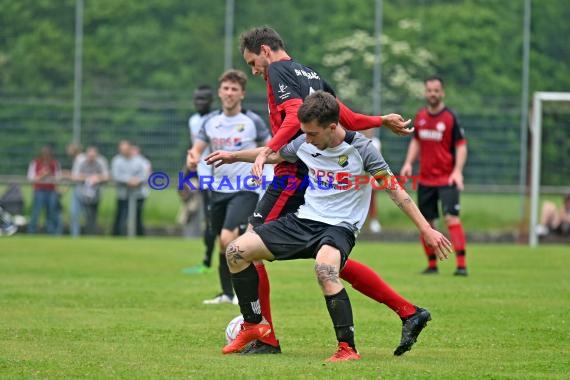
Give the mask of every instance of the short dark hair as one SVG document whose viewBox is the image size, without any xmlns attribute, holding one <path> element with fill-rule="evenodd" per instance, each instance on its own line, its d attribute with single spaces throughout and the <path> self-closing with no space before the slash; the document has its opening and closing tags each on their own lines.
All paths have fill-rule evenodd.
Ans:
<svg viewBox="0 0 570 380">
<path fill-rule="evenodd" d="M 442 87 L 444 87 L 444 81 L 442 77 L 438 75 L 431 75 L 424 80 L 424 84 L 427 84 L 428 82 L 435 81 L 439 81 Z"/>
<path fill-rule="evenodd" d="M 332 123 L 339 123 L 339 116 L 340 112 L 338 103 L 335 97 L 324 91 L 320 90 L 308 95 L 298 110 L 298 117 L 301 123 L 309 123 L 315 120 L 322 127 L 326 127 Z"/>
<path fill-rule="evenodd" d="M 245 92 L 247 81 L 247 76 L 243 71 L 235 69 L 229 69 L 224 72 L 218 79 L 218 83 L 219 87 L 222 83 L 222 82 L 229 81 L 235 82 L 239 84 Z"/>
<path fill-rule="evenodd" d="M 261 50 L 261 45 L 267 45 L 274 51 L 285 49 L 285 46 L 283 40 L 277 32 L 272 28 L 266 25 L 264 26 L 256 27 L 244 32 L 240 36 L 240 52 L 243 56 L 245 49 L 255 54 L 259 54 Z"/>
<path fill-rule="evenodd" d="M 206 84 L 200 84 L 196 89 L 196 91 L 213 91 L 212 87 L 210 85 Z"/>
<path fill-rule="evenodd" d="M 213 100 L 213 90 L 211 86 L 206 84 L 202 84 L 197 87 L 194 91 L 193 96 L 195 98 L 199 97 L 204 98 L 211 100 Z"/>
</svg>

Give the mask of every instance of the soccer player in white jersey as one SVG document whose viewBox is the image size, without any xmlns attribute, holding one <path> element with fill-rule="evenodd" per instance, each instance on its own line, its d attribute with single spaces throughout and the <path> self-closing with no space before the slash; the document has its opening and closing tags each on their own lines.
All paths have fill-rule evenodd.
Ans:
<svg viewBox="0 0 570 380">
<path fill-rule="evenodd" d="M 349 298 L 339 278 L 339 274 L 355 243 L 355 239 L 367 216 L 372 186 L 347 186 L 346 180 L 371 175 L 380 182 L 391 184 L 385 188 L 391 199 L 414 223 L 426 241 L 432 246 L 442 261 L 452 252 L 451 243 L 439 232 L 430 226 L 405 190 L 391 179 L 392 173 L 378 150 L 373 148 L 369 140 L 359 133 L 345 130 L 339 125 L 339 107 L 335 98 L 326 92 L 317 91 L 307 97 L 298 112 L 303 134 L 269 157 L 269 163 L 302 161 L 309 169 L 305 202 L 297 211 L 265 224 L 257 226 L 229 244 L 226 255 L 236 293 L 244 320 L 241 330 L 235 340 L 223 348 L 223 354 L 239 352 L 251 342 L 270 333 L 271 328 L 262 316 L 259 303 L 257 273 L 251 262 L 258 260 L 270 260 L 315 259 L 315 274 L 323 292 L 327 308 L 331 317 L 338 342 L 337 351 L 327 360 L 332 362 L 354 360 L 361 358 L 355 347 L 352 310 Z M 257 151 L 240 152 L 239 160 L 254 162 Z"/>
<path fill-rule="evenodd" d="M 225 256 L 226 247 L 245 230 L 249 216 L 254 212 L 259 196 L 257 188 L 247 185 L 245 178 L 249 176 L 252 165 L 248 163 L 240 163 L 214 169 L 212 176 L 200 177 L 200 187 L 211 189 L 210 206 L 210 220 L 212 233 L 218 236 L 220 249 L 219 274 L 222 292 L 212 299 L 204 300 L 205 304 L 233 303 L 234 299 L 231 277 Z M 270 137 L 269 130 L 261 118 L 253 112 L 243 109 L 241 103 L 244 98 L 247 80 L 246 74 L 241 71 L 232 69 L 225 72 L 219 78 L 218 94 L 222 104 L 222 109 L 210 113 L 205 118 L 192 148 L 188 153 L 187 160 L 188 169 L 195 170 L 206 148 L 213 150 L 221 149 L 231 151 L 256 148 L 266 143 Z"/>
</svg>

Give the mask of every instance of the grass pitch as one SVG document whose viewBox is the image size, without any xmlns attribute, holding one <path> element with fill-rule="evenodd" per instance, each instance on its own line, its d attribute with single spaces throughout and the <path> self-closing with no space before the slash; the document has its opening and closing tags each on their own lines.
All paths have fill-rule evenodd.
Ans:
<svg viewBox="0 0 570 380">
<path fill-rule="evenodd" d="M 442 263 L 439 276 L 425 277 L 418 274 L 425 264 L 419 244 L 358 243 L 351 257 L 371 265 L 404 296 L 431 311 L 433 318 L 413 349 L 402 357 L 393 357 L 392 352 L 399 340 L 401 323 L 392 311 L 349 289 L 355 316 L 356 342 L 363 360 L 349 363 L 322 364 L 335 348 L 334 333 L 309 260 L 268 264 L 272 287 L 272 298 L 276 331 L 281 341 L 283 354 L 257 357 L 221 354 L 225 325 L 240 312 L 233 305 L 205 306 L 200 301 L 216 294 L 219 287 L 216 273 L 194 276 L 181 275 L 181 268 L 199 261 L 202 250 L 200 241 L 173 239 L 79 239 L 16 236 L 0 239 L 0 378 L 249 378 L 338 378 L 432 378 L 437 379 L 480 378 L 563 379 L 570 373 L 570 301 L 569 250 L 567 246 L 550 246 L 532 250 L 526 247 L 501 245 L 468 245 L 469 278 L 453 278 L 454 261 Z"/>
</svg>

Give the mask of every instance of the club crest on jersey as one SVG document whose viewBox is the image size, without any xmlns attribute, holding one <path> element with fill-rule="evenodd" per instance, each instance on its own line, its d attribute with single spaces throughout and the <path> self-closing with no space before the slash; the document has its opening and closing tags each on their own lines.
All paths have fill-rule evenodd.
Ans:
<svg viewBox="0 0 570 380">
<path fill-rule="evenodd" d="M 237 124 L 235 128 L 237 132 L 243 132 L 245 129 L 245 124 Z"/>
<path fill-rule="evenodd" d="M 342 167 L 346 167 L 348 164 L 348 156 L 346 155 L 340 155 L 338 159 L 338 164 Z"/>
</svg>

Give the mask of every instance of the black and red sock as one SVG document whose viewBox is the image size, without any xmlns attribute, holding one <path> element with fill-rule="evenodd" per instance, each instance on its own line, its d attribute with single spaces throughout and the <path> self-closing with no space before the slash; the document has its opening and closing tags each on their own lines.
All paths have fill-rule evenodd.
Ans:
<svg viewBox="0 0 570 380">
<path fill-rule="evenodd" d="M 451 242 L 456 253 L 457 268 L 462 269 L 466 268 L 466 249 L 465 251 L 466 242 L 464 230 L 461 223 L 457 223 L 448 226 L 449 233 Z"/>
<path fill-rule="evenodd" d="M 326 305 L 330 316 L 332 320 L 338 342 L 345 342 L 355 350 L 354 333 L 354 327 L 352 310 L 350 300 L 344 287 L 340 292 L 334 295 L 325 296 Z"/>
<path fill-rule="evenodd" d="M 435 269 L 437 268 L 437 255 L 436 257 L 434 248 L 427 245 L 422 236 L 420 236 L 420 241 L 423 247 L 425 253 L 428 259 L 428 268 Z"/>
</svg>

